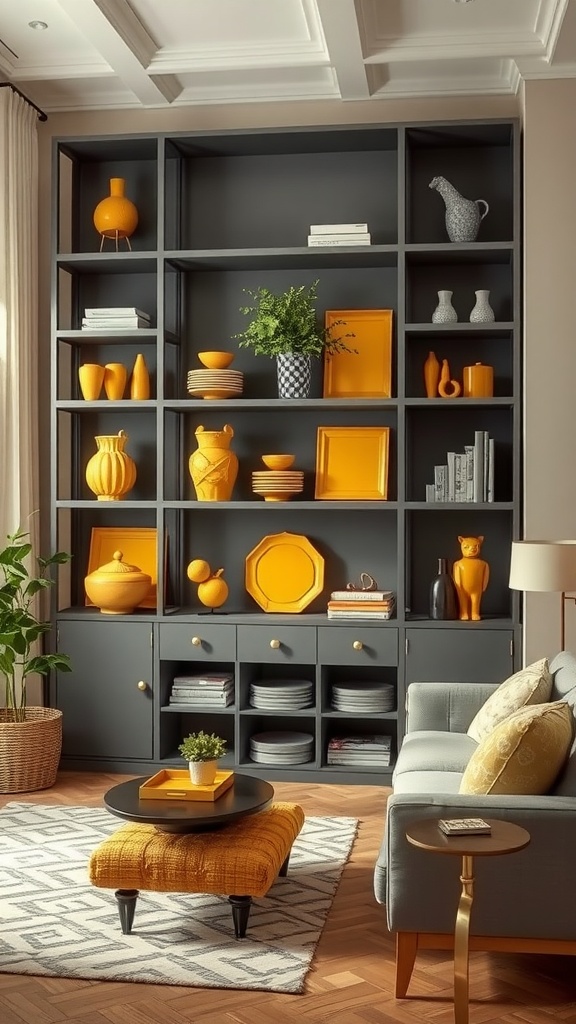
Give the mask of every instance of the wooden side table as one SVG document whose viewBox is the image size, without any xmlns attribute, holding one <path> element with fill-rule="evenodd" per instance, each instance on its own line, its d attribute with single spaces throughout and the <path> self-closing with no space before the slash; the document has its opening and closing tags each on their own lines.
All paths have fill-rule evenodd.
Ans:
<svg viewBox="0 0 576 1024">
<path fill-rule="evenodd" d="M 434 853 L 456 855 L 462 858 L 460 882 L 462 886 L 456 917 L 454 939 L 454 1008 L 455 1024 L 468 1024 L 469 996 L 469 937 L 470 917 L 474 892 L 473 860 L 475 856 L 495 856 L 513 853 L 526 847 L 530 841 L 530 835 L 527 830 L 513 823 L 494 819 L 486 819 L 491 827 L 491 835 L 474 835 L 446 836 L 440 829 L 438 819 L 428 819 L 413 823 L 407 828 L 406 838 L 412 845 Z"/>
</svg>

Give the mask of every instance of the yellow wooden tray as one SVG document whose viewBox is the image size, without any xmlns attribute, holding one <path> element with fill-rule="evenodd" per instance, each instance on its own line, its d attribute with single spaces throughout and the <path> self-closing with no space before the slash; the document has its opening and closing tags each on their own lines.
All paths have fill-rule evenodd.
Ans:
<svg viewBox="0 0 576 1024">
<path fill-rule="evenodd" d="M 390 428 L 377 426 L 365 427 L 318 427 L 317 438 L 315 498 L 327 500 L 370 500 L 387 499 L 388 485 L 389 440 Z"/>
<path fill-rule="evenodd" d="M 326 310 L 325 315 L 325 326 L 329 327 L 339 320 L 345 321 L 343 326 L 334 328 L 333 337 L 354 333 L 354 338 L 343 338 L 343 342 L 357 353 L 350 352 L 326 353 L 324 363 L 323 396 L 341 398 L 359 397 L 364 398 L 392 397 L 392 333 L 393 311 L 389 309 L 359 309 L 355 310 Z"/>
<path fill-rule="evenodd" d="M 265 536 L 246 557 L 245 576 L 246 590 L 265 612 L 279 612 L 298 613 L 307 607 L 322 591 L 324 584 L 324 559 L 305 536 L 286 532 L 278 534 Z"/>
<path fill-rule="evenodd" d="M 215 781 L 212 785 L 192 785 L 189 770 L 162 769 L 139 787 L 139 799 L 164 800 L 189 800 L 209 802 L 215 800 L 233 785 L 234 777 L 233 771 L 217 771 Z"/>
<path fill-rule="evenodd" d="M 101 566 L 111 562 L 115 551 L 120 549 L 123 553 L 123 562 L 137 566 L 140 570 L 151 577 L 151 585 L 145 598 L 140 602 L 139 607 L 157 608 L 157 528 L 103 527 L 92 527 L 87 575 Z M 86 596 L 85 604 L 92 607 L 93 603 Z"/>
</svg>

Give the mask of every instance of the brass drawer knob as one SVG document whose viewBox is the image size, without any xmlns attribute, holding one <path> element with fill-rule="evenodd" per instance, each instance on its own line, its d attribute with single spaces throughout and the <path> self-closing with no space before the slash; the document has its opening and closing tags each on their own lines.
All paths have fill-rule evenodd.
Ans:
<svg viewBox="0 0 576 1024">
<path fill-rule="evenodd" d="M 196 647 L 201 646 L 202 640 L 201 642 L 201 638 L 197 636 L 193 636 L 191 640 L 191 644 Z"/>
<path fill-rule="evenodd" d="M 277 639 L 272 639 L 270 642 L 270 647 L 275 650 L 279 649 L 281 645 L 280 641 Z"/>
<path fill-rule="evenodd" d="M 144 692 L 148 689 L 148 685 L 145 681 L 141 680 L 137 683 L 137 687 L 140 691 Z"/>
<path fill-rule="evenodd" d="M 352 645 L 354 650 L 359 651 L 363 649 L 363 644 L 361 641 L 357 640 L 355 641 L 354 641 Z"/>
</svg>

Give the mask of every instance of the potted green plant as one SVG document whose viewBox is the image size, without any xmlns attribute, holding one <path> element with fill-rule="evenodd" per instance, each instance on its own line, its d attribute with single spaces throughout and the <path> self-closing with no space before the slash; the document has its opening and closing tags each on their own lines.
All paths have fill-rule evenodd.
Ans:
<svg viewBox="0 0 576 1024">
<path fill-rule="evenodd" d="M 192 733 L 185 737 L 178 750 L 189 763 L 189 770 L 192 783 L 196 785 L 209 785 L 214 782 L 219 758 L 226 752 L 227 741 L 213 733 L 208 734 L 201 730 L 197 733 Z"/>
<path fill-rule="evenodd" d="M 41 649 L 42 638 L 50 630 L 50 623 L 37 617 L 35 606 L 37 596 L 54 584 L 50 574 L 53 565 L 66 563 L 72 557 L 64 552 L 57 552 L 47 558 L 36 557 L 36 573 L 30 568 L 32 549 L 28 533 L 18 532 L 7 537 L 8 543 L 0 553 L 0 675 L 4 680 L 4 708 L 0 708 L 0 792 L 26 792 L 50 787 L 54 784 L 60 758 L 62 735 L 62 713 L 55 709 L 27 706 L 27 680 L 34 674 L 46 675 L 52 670 L 71 671 L 70 661 L 67 655 L 43 653 Z"/>
<path fill-rule="evenodd" d="M 340 352 L 355 352 L 344 343 L 343 338 L 354 338 L 353 332 L 335 336 L 334 330 L 346 322 L 340 320 L 334 321 L 329 327 L 322 326 L 318 320 L 315 306 L 319 281 L 315 280 L 310 286 L 291 287 L 281 294 L 275 294 L 263 286 L 255 290 L 243 289 L 253 300 L 252 304 L 240 307 L 240 311 L 251 318 L 246 330 L 233 336 L 239 340 L 239 347 L 251 348 L 255 354 L 276 358 L 277 364 L 279 398 L 305 398 L 309 396 L 311 375 L 311 359 Z"/>
</svg>

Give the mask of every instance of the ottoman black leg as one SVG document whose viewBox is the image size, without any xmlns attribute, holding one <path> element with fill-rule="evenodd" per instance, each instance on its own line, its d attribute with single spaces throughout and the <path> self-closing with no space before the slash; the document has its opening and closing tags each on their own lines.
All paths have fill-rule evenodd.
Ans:
<svg viewBox="0 0 576 1024">
<path fill-rule="evenodd" d="M 117 901 L 120 920 L 123 934 L 130 934 L 132 927 L 137 899 L 139 892 L 138 890 L 128 890 L 120 889 L 115 892 Z"/>
<path fill-rule="evenodd" d="M 286 877 L 288 872 L 290 853 L 292 851 L 289 851 L 279 871 L 279 877 Z"/>
<path fill-rule="evenodd" d="M 252 896 L 237 896 L 231 895 L 228 898 L 232 908 L 232 913 L 236 940 L 245 938 L 252 901 Z"/>
</svg>

